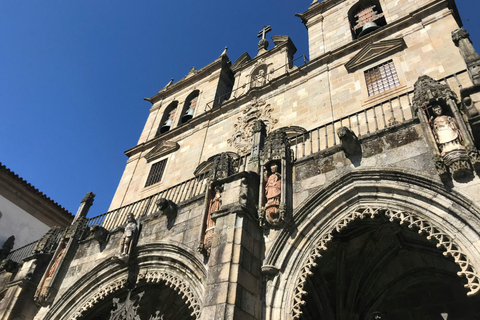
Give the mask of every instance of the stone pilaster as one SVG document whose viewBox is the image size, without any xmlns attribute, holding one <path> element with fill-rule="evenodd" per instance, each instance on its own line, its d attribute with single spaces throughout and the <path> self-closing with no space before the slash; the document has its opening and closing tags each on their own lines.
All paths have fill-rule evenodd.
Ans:
<svg viewBox="0 0 480 320">
<path fill-rule="evenodd" d="M 480 85 L 480 56 L 475 50 L 471 41 L 469 37 L 469 33 L 463 28 L 460 28 L 452 32 L 452 39 L 456 46 L 458 47 L 461 54 L 466 63 L 469 75 L 474 85 Z"/>
<path fill-rule="evenodd" d="M 248 320 L 261 319 L 262 297 L 261 299 L 262 287 L 261 264 L 264 248 L 262 231 L 255 218 L 255 205 L 258 195 L 252 194 L 258 185 L 258 178 L 255 174 L 241 173 L 224 180 L 222 198 L 222 208 L 212 214 L 212 218 L 215 222 L 215 229 L 212 241 L 211 252 L 208 263 L 209 269 L 206 284 L 206 295 L 201 319 L 237 319 Z"/>
<path fill-rule="evenodd" d="M 258 174 L 260 171 L 260 152 L 263 148 L 266 135 L 266 128 L 265 123 L 261 120 L 257 120 L 253 127 L 253 136 L 252 141 L 251 156 L 250 161 L 248 165 L 248 170 L 254 172 Z"/>
</svg>

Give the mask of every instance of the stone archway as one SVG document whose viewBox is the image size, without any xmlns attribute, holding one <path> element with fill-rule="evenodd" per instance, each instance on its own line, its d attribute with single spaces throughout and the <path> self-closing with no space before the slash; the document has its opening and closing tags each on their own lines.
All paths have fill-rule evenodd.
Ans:
<svg viewBox="0 0 480 320">
<path fill-rule="evenodd" d="M 318 264 L 332 263 L 320 257 L 329 254 L 335 234 L 340 234 L 358 221 L 362 223 L 381 217 L 390 224 L 415 233 L 421 232 L 422 245 L 428 245 L 435 250 L 451 256 L 450 260 L 446 260 L 450 265 L 445 272 L 456 276 L 453 267 L 463 280 L 468 290 L 461 288 L 466 299 L 468 293 L 473 296 L 480 291 L 480 282 L 478 274 L 480 267 L 480 237 L 478 232 L 480 224 L 480 210 L 469 200 L 454 192 L 445 189 L 443 185 L 429 179 L 406 171 L 386 170 L 356 170 L 345 175 L 308 198 L 294 212 L 295 230 L 281 231 L 266 253 L 265 268 L 279 271 L 272 279 L 267 282 L 265 319 L 300 319 L 308 288 L 306 284 L 317 269 Z M 316 300 L 317 305 L 322 304 Z"/>
<path fill-rule="evenodd" d="M 124 289 L 108 296 L 78 318 L 80 320 L 123 320 L 127 319 L 138 320 L 193 320 L 197 319 L 197 314 L 193 306 L 189 304 L 185 295 L 171 287 L 164 280 L 157 283 L 143 283 L 138 285 L 131 291 Z"/>
<path fill-rule="evenodd" d="M 436 226 L 426 220 L 404 211 L 399 211 L 384 207 L 359 206 L 340 222 L 334 231 L 321 237 L 303 268 L 297 281 L 294 296 L 292 315 L 294 319 L 324 319 L 365 320 L 374 319 L 375 313 L 381 314 L 385 319 L 393 320 L 408 319 L 426 319 L 430 316 L 446 313 L 457 319 L 473 319 L 473 313 L 480 316 L 480 296 L 468 300 L 462 287 L 462 282 L 458 276 L 464 276 L 466 280 L 464 286 L 469 290 L 467 295 L 475 295 L 479 290 L 479 278 L 474 267 L 456 243 Z M 319 309 L 318 302 L 322 304 Z"/>
<path fill-rule="evenodd" d="M 110 320 L 111 311 L 118 310 L 112 299 L 117 299 L 118 304 L 126 303 L 138 308 L 138 314 L 141 320 L 160 320 L 162 313 L 168 319 L 199 319 L 201 311 L 203 292 L 204 294 L 203 282 L 206 272 L 202 264 L 191 250 L 179 244 L 175 245 L 164 243 L 155 243 L 137 247 L 138 254 L 131 263 L 125 264 L 115 259 L 106 259 L 66 290 L 52 306 L 43 319 L 94 320 Z"/>
</svg>

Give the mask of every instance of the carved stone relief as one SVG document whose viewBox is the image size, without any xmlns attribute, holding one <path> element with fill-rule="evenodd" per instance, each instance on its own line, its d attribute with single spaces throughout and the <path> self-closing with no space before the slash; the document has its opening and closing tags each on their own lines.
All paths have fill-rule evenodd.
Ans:
<svg viewBox="0 0 480 320">
<path fill-rule="evenodd" d="M 472 165 L 477 165 L 476 155 L 479 154 L 474 145 L 469 124 L 464 121 L 464 116 L 463 112 L 460 108 L 460 103 L 455 93 L 446 85 L 441 84 L 427 76 L 421 76 L 415 84 L 415 90 L 413 102 L 413 107 L 424 127 L 429 132 L 426 139 L 430 141 L 435 151 L 433 157 L 439 175 L 445 178 L 451 175 L 455 180 L 473 174 Z M 466 153 L 468 148 L 471 153 Z"/>
<path fill-rule="evenodd" d="M 265 124 L 267 135 L 271 132 L 278 120 L 272 118 L 271 113 L 274 110 L 263 100 L 258 100 L 254 97 L 248 106 L 243 111 L 243 115 L 237 118 L 237 122 L 234 126 L 234 132 L 231 139 L 227 140 L 228 143 L 236 148 L 241 155 L 245 154 L 249 152 L 252 144 L 253 136 L 253 129 L 254 125 L 257 120 L 262 120 Z"/>
<path fill-rule="evenodd" d="M 292 304 L 292 311 L 293 319 L 299 319 L 302 313 L 301 308 L 305 303 L 303 298 L 307 292 L 303 289 L 308 278 L 313 274 L 312 270 L 317 266 L 317 260 L 322 257 L 322 253 L 328 249 L 327 244 L 333 239 L 332 232 L 335 231 L 339 232 L 356 219 L 374 218 L 380 215 L 384 215 L 392 222 L 396 221 L 410 228 L 416 228 L 419 234 L 424 234 L 428 240 L 432 240 L 436 241 L 436 246 L 444 251 L 445 256 L 452 256 L 456 264 L 460 267 L 460 271 L 456 274 L 461 277 L 465 276 L 467 282 L 464 286 L 469 289 L 468 295 L 476 295 L 480 290 L 480 279 L 479 275 L 471 263 L 466 253 L 462 251 L 453 238 L 445 233 L 434 223 L 424 218 L 419 217 L 412 213 L 399 210 L 395 210 L 384 207 L 359 206 L 350 212 L 346 217 L 342 219 L 330 230 L 325 231 L 324 235 L 319 238 L 316 244 L 308 256 L 307 260 L 303 265 L 296 281 Z"/>
<path fill-rule="evenodd" d="M 222 191 L 223 191 L 221 186 L 215 186 L 213 194 L 208 204 L 206 216 L 205 215 L 203 238 L 202 236 L 200 248 L 199 246 L 198 250 L 203 253 L 208 257 L 210 256 L 213 235 L 215 226 L 215 222 L 212 219 L 212 213 L 220 210 L 222 202 Z"/>
<path fill-rule="evenodd" d="M 120 247 L 120 254 L 123 256 L 127 256 L 131 253 L 134 243 L 135 237 L 138 231 L 138 228 L 137 223 L 133 214 L 134 213 L 129 213 L 128 216 L 127 225 L 125 226 L 124 233 L 121 240 Z"/>
<path fill-rule="evenodd" d="M 267 136 L 263 149 L 261 150 L 260 157 L 261 170 L 260 174 L 261 178 L 260 185 L 261 186 L 259 204 L 259 219 L 261 227 L 280 227 L 285 223 L 290 221 L 290 211 L 291 192 L 289 184 L 291 167 L 291 153 L 289 141 L 286 133 L 280 129 Z"/>
</svg>

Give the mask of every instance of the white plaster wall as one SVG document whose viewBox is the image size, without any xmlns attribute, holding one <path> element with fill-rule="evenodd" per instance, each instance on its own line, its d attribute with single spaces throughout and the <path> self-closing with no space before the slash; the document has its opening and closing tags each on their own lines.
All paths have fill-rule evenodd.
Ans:
<svg viewBox="0 0 480 320">
<path fill-rule="evenodd" d="M 15 240 L 14 249 L 16 249 L 37 240 L 43 236 L 50 228 L 16 205 L 2 196 L 0 196 L 0 210 L 1 214 L 0 223 L 0 247 L 6 239 L 12 235 L 15 235 Z"/>
</svg>

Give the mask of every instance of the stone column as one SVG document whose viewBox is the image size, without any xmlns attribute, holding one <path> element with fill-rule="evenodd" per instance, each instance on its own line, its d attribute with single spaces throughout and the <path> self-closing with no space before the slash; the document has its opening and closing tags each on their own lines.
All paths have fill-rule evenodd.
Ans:
<svg viewBox="0 0 480 320">
<path fill-rule="evenodd" d="M 253 130 L 253 135 L 250 161 L 248 165 L 248 170 L 254 172 L 258 174 L 260 173 L 260 152 L 263 148 L 266 135 L 266 126 L 262 120 L 257 120 L 254 125 Z"/>
<path fill-rule="evenodd" d="M 452 38 L 455 44 L 459 49 L 462 56 L 466 63 L 469 75 L 474 85 L 480 85 L 480 56 L 475 50 L 471 41 L 469 37 L 469 33 L 463 28 L 460 28 L 452 32 Z"/>
<path fill-rule="evenodd" d="M 35 294 L 34 299 L 36 303 L 44 307 L 49 305 L 54 301 L 56 294 L 68 268 L 68 266 L 78 247 L 78 242 L 82 236 L 86 223 L 86 216 L 93 203 L 95 195 L 93 192 L 88 192 L 82 200 L 78 210 L 72 223 L 65 231 L 46 269 L 46 271 L 40 281 Z"/>
<path fill-rule="evenodd" d="M 258 176 L 251 173 L 242 172 L 224 180 L 222 198 L 222 206 L 220 210 L 213 213 L 212 218 L 215 222 L 215 229 L 212 241 L 211 252 L 208 263 L 209 269 L 205 288 L 207 293 L 204 302 L 201 319 L 248 320 L 261 319 L 262 309 L 262 289 L 261 262 L 264 250 L 262 231 L 255 218 L 255 205 L 258 195 L 255 191 L 258 187 Z"/>
</svg>

